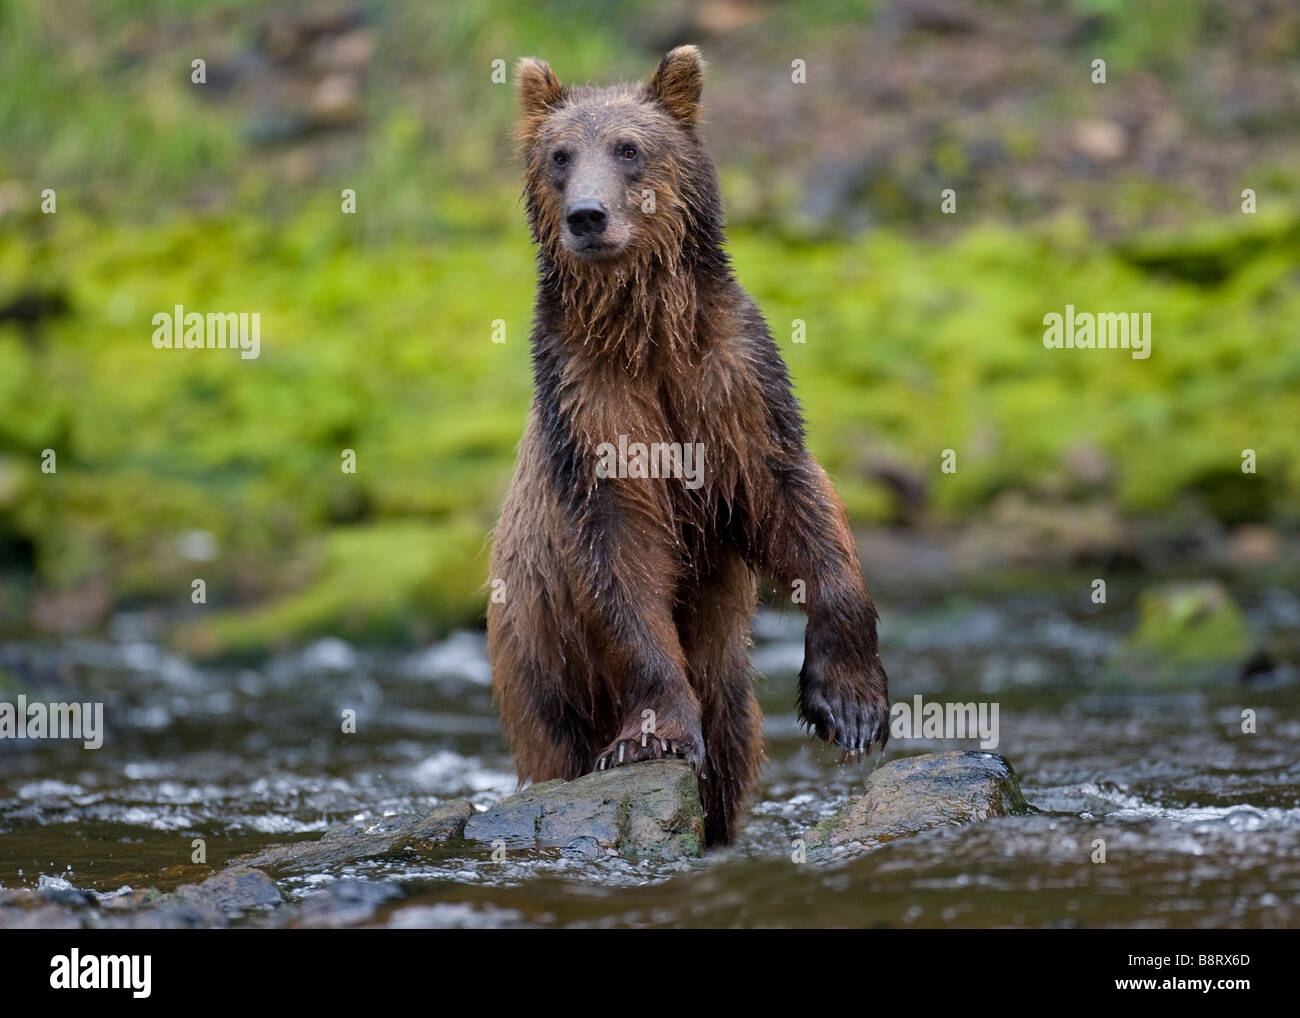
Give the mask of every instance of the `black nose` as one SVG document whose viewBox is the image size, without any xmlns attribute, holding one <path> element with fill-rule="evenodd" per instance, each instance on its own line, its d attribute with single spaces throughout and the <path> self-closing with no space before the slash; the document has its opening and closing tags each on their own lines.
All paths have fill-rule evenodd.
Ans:
<svg viewBox="0 0 1300 1018">
<path fill-rule="evenodd" d="M 577 237 L 602 234 L 605 230 L 607 221 L 607 209 L 601 202 L 594 200 L 581 200 L 570 205 L 567 211 L 566 218 L 570 231 Z"/>
</svg>

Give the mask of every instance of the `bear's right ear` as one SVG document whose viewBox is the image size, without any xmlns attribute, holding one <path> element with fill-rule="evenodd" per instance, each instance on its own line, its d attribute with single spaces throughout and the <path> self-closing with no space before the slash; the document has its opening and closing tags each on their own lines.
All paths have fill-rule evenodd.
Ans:
<svg viewBox="0 0 1300 1018">
<path fill-rule="evenodd" d="M 535 58 L 521 58 L 515 67 L 515 87 L 523 115 L 517 129 L 521 140 L 527 140 L 534 136 L 551 109 L 565 98 L 566 91 L 554 73 L 546 62 Z"/>
</svg>

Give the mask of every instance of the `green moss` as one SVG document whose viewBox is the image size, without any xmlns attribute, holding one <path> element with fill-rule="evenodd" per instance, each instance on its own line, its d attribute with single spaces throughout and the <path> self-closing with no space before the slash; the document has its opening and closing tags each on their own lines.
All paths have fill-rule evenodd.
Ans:
<svg viewBox="0 0 1300 1018">
<path fill-rule="evenodd" d="M 523 226 L 431 247 L 415 240 L 339 242 L 340 215 L 321 202 L 283 225 L 230 214 L 109 227 L 61 212 L 57 230 L 0 234 L 0 264 L 36 266 L 65 282 L 71 314 L 52 320 L 36 345 L 12 326 L 0 327 L 0 382 L 7 411 L 0 423 L 0 453 L 4 458 L 3 530 L 36 549 L 39 583 L 57 588 L 105 576 L 119 597 L 163 600 L 186 612 L 190 578 L 205 577 L 213 607 L 257 600 L 268 607 L 231 612 L 203 628 L 215 647 L 240 647 L 342 625 L 356 633 L 404 632 L 400 613 L 416 605 L 436 629 L 477 617 L 483 543 L 506 488 L 530 393 L 527 337 L 534 269 Z M 1029 232 L 976 226 L 948 245 L 914 242 L 884 231 L 855 241 L 796 244 L 737 230 L 731 246 L 740 279 L 764 307 L 809 418 L 809 438 L 860 523 L 893 518 L 894 497 L 867 473 L 867 450 L 883 449 L 930 484 L 934 512 L 953 521 L 978 513 L 998 493 L 1057 475 L 1065 451 L 1084 437 L 1114 460 L 1114 494 L 1125 510 L 1156 512 L 1190 492 L 1230 523 L 1245 517 L 1293 523 L 1300 498 L 1300 356 L 1290 326 L 1300 315 L 1300 289 L 1289 269 L 1300 255 L 1300 230 L 1291 222 L 1220 226 L 1212 242 L 1198 231 L 1187 243 L 1196 260 L 1230 264 L 1213 285 L 1166 272 L 1176 240 L 1159 238 L 1160 257 L 1086 244 L 1067 223 Z M 262 313 L 262 356 L 245 361 L 230 351 L 156 351 L 150 343 L 152 314 L 177 303 L 196 310 L 247 309 Z M 1043 314 L 1075 307 L 1152 313 L 1153 355 L 1136 361 L 1123 351 L 1054 351 L 1042 346 Z M 220 555 L 211 563 L 187 563 L 175 551 L 180 534 L 198 528 L 214 535 Z M 58 453 L 58 474 L 39 472 L 46 447 Z M 1245 448 L 1256 450 L 1258 474 L 1239 473 Z M 938 472 L 945 448 L 957 453 L 956 474 Z M 356 451 L 356 474 L 340 470 L 345 448 Z M 790 342 L 795 318 L 806 321 L 806 342 Z M 506 322 L 506 344 L 490 342 L 496 319 Z"/>
<path fill-rule="evenodd" d="M 368 642 L 408 641 L 429 636 L 439 621 L 471 622 L 482 610 L 483 599 L 479 594 L 486 576 L 482 528 L 468 521 L 456 521 L 436 527 L 407 522 L 334 530 L 323 537 L 319 573 L 303 589 L 249 609 L 216 612 L 186 625 L 178 635 L 178 643 L 189 651 L 205 656 L 255 655 L 268 647 L 285 646 L 309 637 L 331 634 Z"/>
<path fill-rule="evenodd" d="M 1166 585 L 1141 592 L 1138 608 L 1139 622 L 1109 667 L 1110 677 L 1152 686 L 1177 686 L 1220 681 L 1234 672 L 1256 645 L 1249 624 L 1224 587 L 1217 580 Z"/>
<path fill-rule="evenodd" d="M 1217 581 L 1169 586 L 1144 591 L 1139 599 L 1139 625 L 1127 642 L 1131 650 L 1152 652 L 1175 663 L 1194 663 L 1241 660 L 1252 648 L 1252 638 L 1247 622 L 1224 588 Z"/>
<path fill-rule="evenodd" d="M 245 128 L 265 97 L 206 98 L 192 87 L 176 46 L 228 57 L 249 44 L 244 0 L 96 4 L 64 19 L 34 0 L 0 5 L 0 300 L 28 291 L 62 295 L 69 309 L 32 332 L 0 322 L 0 550 L 0 570 L 35 564 L 35 588 L 66 589 L 94 580 L 119 602 L 170 608 L 184 642 L 216 652 L 249 651 L 327 631 L 406 638 L 479 618 L 485 539 L 505 491 L 530 395 L 528 336 L 535 273 L 511 157 L 512 89 L 488 80 L 492 60 L 541 52 L 570 80 L 609 79 L 653 64 L 653 47 L 635 51 L 663 25 L 654 3 L 531 5 L 498 0 L 466 5 L 386 4 L 367 12 L 384 52 L 367 77 L 365 126 L 330 153 L 308 185 L 286 185 L 282 152 L 248 144 Z M 1293 324 L 1300 319 L 1300 219 L 1290 164 L 1274 158 L 1232 185 L 1259 189 L 1261 214 L 1215 219 L 1191 229 L 1103 244 L 1075 212 L 1027 229 L 978 224 L 965 200 L 950 243 L 882 230 L 856 239 L 808 240 L 737 228 L 729 240 L 741 282 L 758 300 L 786 357 L 807 416 L 809 440 L 859 523 L 893 520 L 896 500 L 868 469 L 883 454 L 927 483 L 938 519 L 958 522 L 979 514 L 1000 492 L 1057 484 L 1066 450 L 1085 440 L 1114 464 L 1108 494 L 1129 512 L 1164 513 L 1190 496 L 1223 521 L 1300 522 L 1300 349 Z M 1116 88 L 1128 69 L 1218 37 L 1203 4 L 1161 0 L 1140 18 L 1120 17 L 1114 0 L 1071 0 L 1077 13 L 1102 15 L 1087 49 L 1106 53 Z M 179 303 L 195 311 L 257 311 L 262 317 L 262 356 L 154 350 L 150 317 Z M 1043 349 L 1043 315 L 1071 304 L 1082 310 L 1151 313 L 1153 356 Z M 739 166 L 720 155 L 727 205 L 747 223 L 796 208 L 803 195 L 796 164 Z M 837 38 L 843 18 L 868 24 L 888 5 L 840 2 L 766 9 L 763 36 L 797 41 L 810 57 Z M 1076 195 L 1122 220 L 1193 201 L 1171 184 L 1128 173 Z M 1092 116 L 1077 88 L 1061 85 L 998 130 L 1010 158 L 1028 157 L 1050 141 L 1035 118 L 1059 105 Z M 932 159 L 948 175 L 976 175 L 959 132 L 938 135 Z M 914 218 L 919 203 L 886 173 L 876 202 Z M 185 559 L 183 534 L 206 531 L 218 550 L 211 562 Z M 41 216 L 35 204 L 43 186 L 59 189 L 58 215 Z M 340 214 L 339 188 L 357 190 L 358 215 Z M 208 607 L 188 603 L 193 578 L 207 582 Z M 1240 473 L 1242 449 L 1256 451 L 1258 474 Z M 58 473 L 40 472 L 42 450 L 57 452 Z M 957 453 L 956 474 L 938 472 L 945 449 Z M 356 451 L 356 474 L 339 470 L 342 450 Z M 732 88 L 721 60 L 711 88 Z M 793 320 L 805 322 L 806 342 L 792 343 Z M 506 344 L 489 341 L 496 321 L 505 322 Z"/>
</svg>

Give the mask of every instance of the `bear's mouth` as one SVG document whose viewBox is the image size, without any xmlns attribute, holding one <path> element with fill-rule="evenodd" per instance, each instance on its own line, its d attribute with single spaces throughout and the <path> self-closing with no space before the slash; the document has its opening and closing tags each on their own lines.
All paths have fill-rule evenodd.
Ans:
<svg viewBox="0 0 1300 1018">
<path fill-rule="evenodd" d="M 612 257 L 621 251 L 623 246 L 612 242 L 599 240 L 590 240 L 573 248 L 574 253 L 588 261 L 599 261 Z"/>
</svg>

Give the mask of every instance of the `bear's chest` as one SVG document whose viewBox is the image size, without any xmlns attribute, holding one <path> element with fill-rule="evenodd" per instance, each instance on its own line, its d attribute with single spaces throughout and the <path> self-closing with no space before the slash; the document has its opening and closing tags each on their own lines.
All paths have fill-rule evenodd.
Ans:
<svg viewBox="0 0 1300 1018">
<path fill-rule="evenodd" d="M 580 457 L 592 464 L 598 482 L 656 486 L 654 501 L 677 508 L 674 515 L 706 521 L 716 516 L 720 504 L 734 505 L 756 470 L 761 470 L 774 453 L 771 421 L 763 393 L 741 342 L 713 342 L 705 353 L 633 371 L 613 358 L 572 359 L 566 366 L 561 403 Z"/>
</svg>

